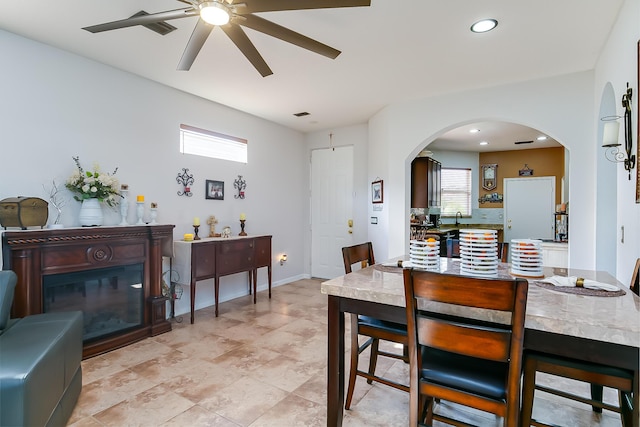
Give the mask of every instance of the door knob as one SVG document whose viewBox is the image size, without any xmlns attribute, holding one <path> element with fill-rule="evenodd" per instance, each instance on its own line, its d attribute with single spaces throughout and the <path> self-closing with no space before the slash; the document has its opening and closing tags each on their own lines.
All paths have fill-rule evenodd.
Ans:
<svg viewBox="0 0 640 427">
<path fill-rule="evenodd" d="M 350 219 L 348 221 L 348 227 L 353 227 L 353 221 L 354 220 Z"/>
</svg>

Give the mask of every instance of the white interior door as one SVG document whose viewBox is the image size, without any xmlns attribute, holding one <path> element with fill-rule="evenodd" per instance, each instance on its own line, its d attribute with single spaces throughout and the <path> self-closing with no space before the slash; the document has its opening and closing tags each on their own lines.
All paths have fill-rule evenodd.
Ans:
<svg viewBox="0 0 640 427">
<path fill-rule="evenodd" d="M 555 176 L 550 177 L 520 178 L 504 178 L 504 241 L 509 242 L 513 239 L 554 239 L 555 185 Z"/>
<path fill-rule="evenodd" d="M 333 278 L 344 274 L 341 247 L 353 245 L 352 233 L 347 221 L 352 220 L 353 200 L 353 147 L 348 146 L 331 149 L 320 149 L 312 151 L 311 162 L 311 235 L 312 240 L 311 251 L 311 273 L 313 277 L 326 278 Z"/>
</svg>

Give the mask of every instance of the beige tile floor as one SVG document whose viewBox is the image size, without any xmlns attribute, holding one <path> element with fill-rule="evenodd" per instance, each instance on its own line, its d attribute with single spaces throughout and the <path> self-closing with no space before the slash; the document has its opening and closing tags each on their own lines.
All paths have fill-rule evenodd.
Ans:
<svg viewBox="0 0 640 427">
<path fill-rule="evenodd" d="M 307 279 L 274 288 L 271 301 L 263 291 L 258 294 L 258 303 L 254 305 L 250 296 L 220 304 L 220 316 L 215 319 L 212 307 L 197 311 L 195 325 L 190 325 L 187 315 L 181 323 L 174 321 L 172 331 L 87 360 L 83 361 L 83 389 L 68 425 L 76 427 L 93 426 L 173 426 L 250 427 L 326 426 L 326 372 L 327 298 L 319 292 L 321 280 Z M 343 425 L 347 427 L 366 426 L 407 426 L 408 394 L 379 384 L 369 385 L 358 379 L 352 408 L 345 412 Z M 619 418 L 614 413 L 594 414 L 587 406 L 565 400 L 560 403 L 539 393 L 535 403 L 534 416 L 564 426 L 621 426 Z M 438 411 L 452 413 L 477 426 L 501 426 L 501 419 L 442 402 Z M 384 361 L 380 359 L 377 372 L 407 382 L 408 366 L 400 361 Z M 615 393 L 606 390 L 606 399 L 615 401 Z M 575 388 L 572 383 L 564 388 Z"/>
</svg>

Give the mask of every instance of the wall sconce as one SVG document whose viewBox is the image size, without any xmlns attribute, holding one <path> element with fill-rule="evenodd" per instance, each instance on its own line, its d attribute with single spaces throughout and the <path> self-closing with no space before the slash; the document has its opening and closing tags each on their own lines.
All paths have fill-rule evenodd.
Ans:
<svg viewBox="0 0 640 427">
<path fill-rule="evenodd" d="M 282 266 L 287 260 L 287 254 L 282 254 L 280 257 L 280 265 Z"/>
<path fill-rule="evenodd" d="M 633 141 L 632 140 L 632 119 L 631 115 L 632 97 L 632 90 L 627 82 L 627 89 L 622 98 L 622 105 L 624 109 L 624 130 L 625 144 L 624 151 L 620 151 L 618 139 L 620 124 L 616 121 L 622 117 L 618 116 L 607 116 L 600 119 L 604 121 L 603 138 L 603 148 L 606 148 L 605 156 L 609 161 L 616 162 L 623 162 L 625 168 L 629 173 L 628 177 L 631 181 L 631 170 L 635 167 L 636 157 L 632 152 Z"/>
</svg>

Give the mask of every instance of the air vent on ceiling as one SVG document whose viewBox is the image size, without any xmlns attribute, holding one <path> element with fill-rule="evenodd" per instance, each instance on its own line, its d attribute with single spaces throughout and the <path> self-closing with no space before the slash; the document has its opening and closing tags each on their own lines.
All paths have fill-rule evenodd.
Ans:
<svg viewBox="0 0 640 427">
<path fill-rule="evenodd" d="M 165 35 L 177 29 L 177 28 L 163 21 L 155 23 L 148 24 L 142 25 L 145 27 L 161 35 Z M 131 16 L 131 18 L 136 17 L 150 15 L 146 11 L 142 10 Z"/>
<path fill-rule="evenodd" d="M 529 144 L 534 142 L 532 141 L 518 141 L 516 142 L 513 143 L 517 145 L 520 144 Z"/>
<path fill-rule="evenodd" d="M 300 112 L 298 113 L 294 113 L 294 116 L 299 117 L 303 117 L 311 114 L 307 112 Z"/>
</svg>

